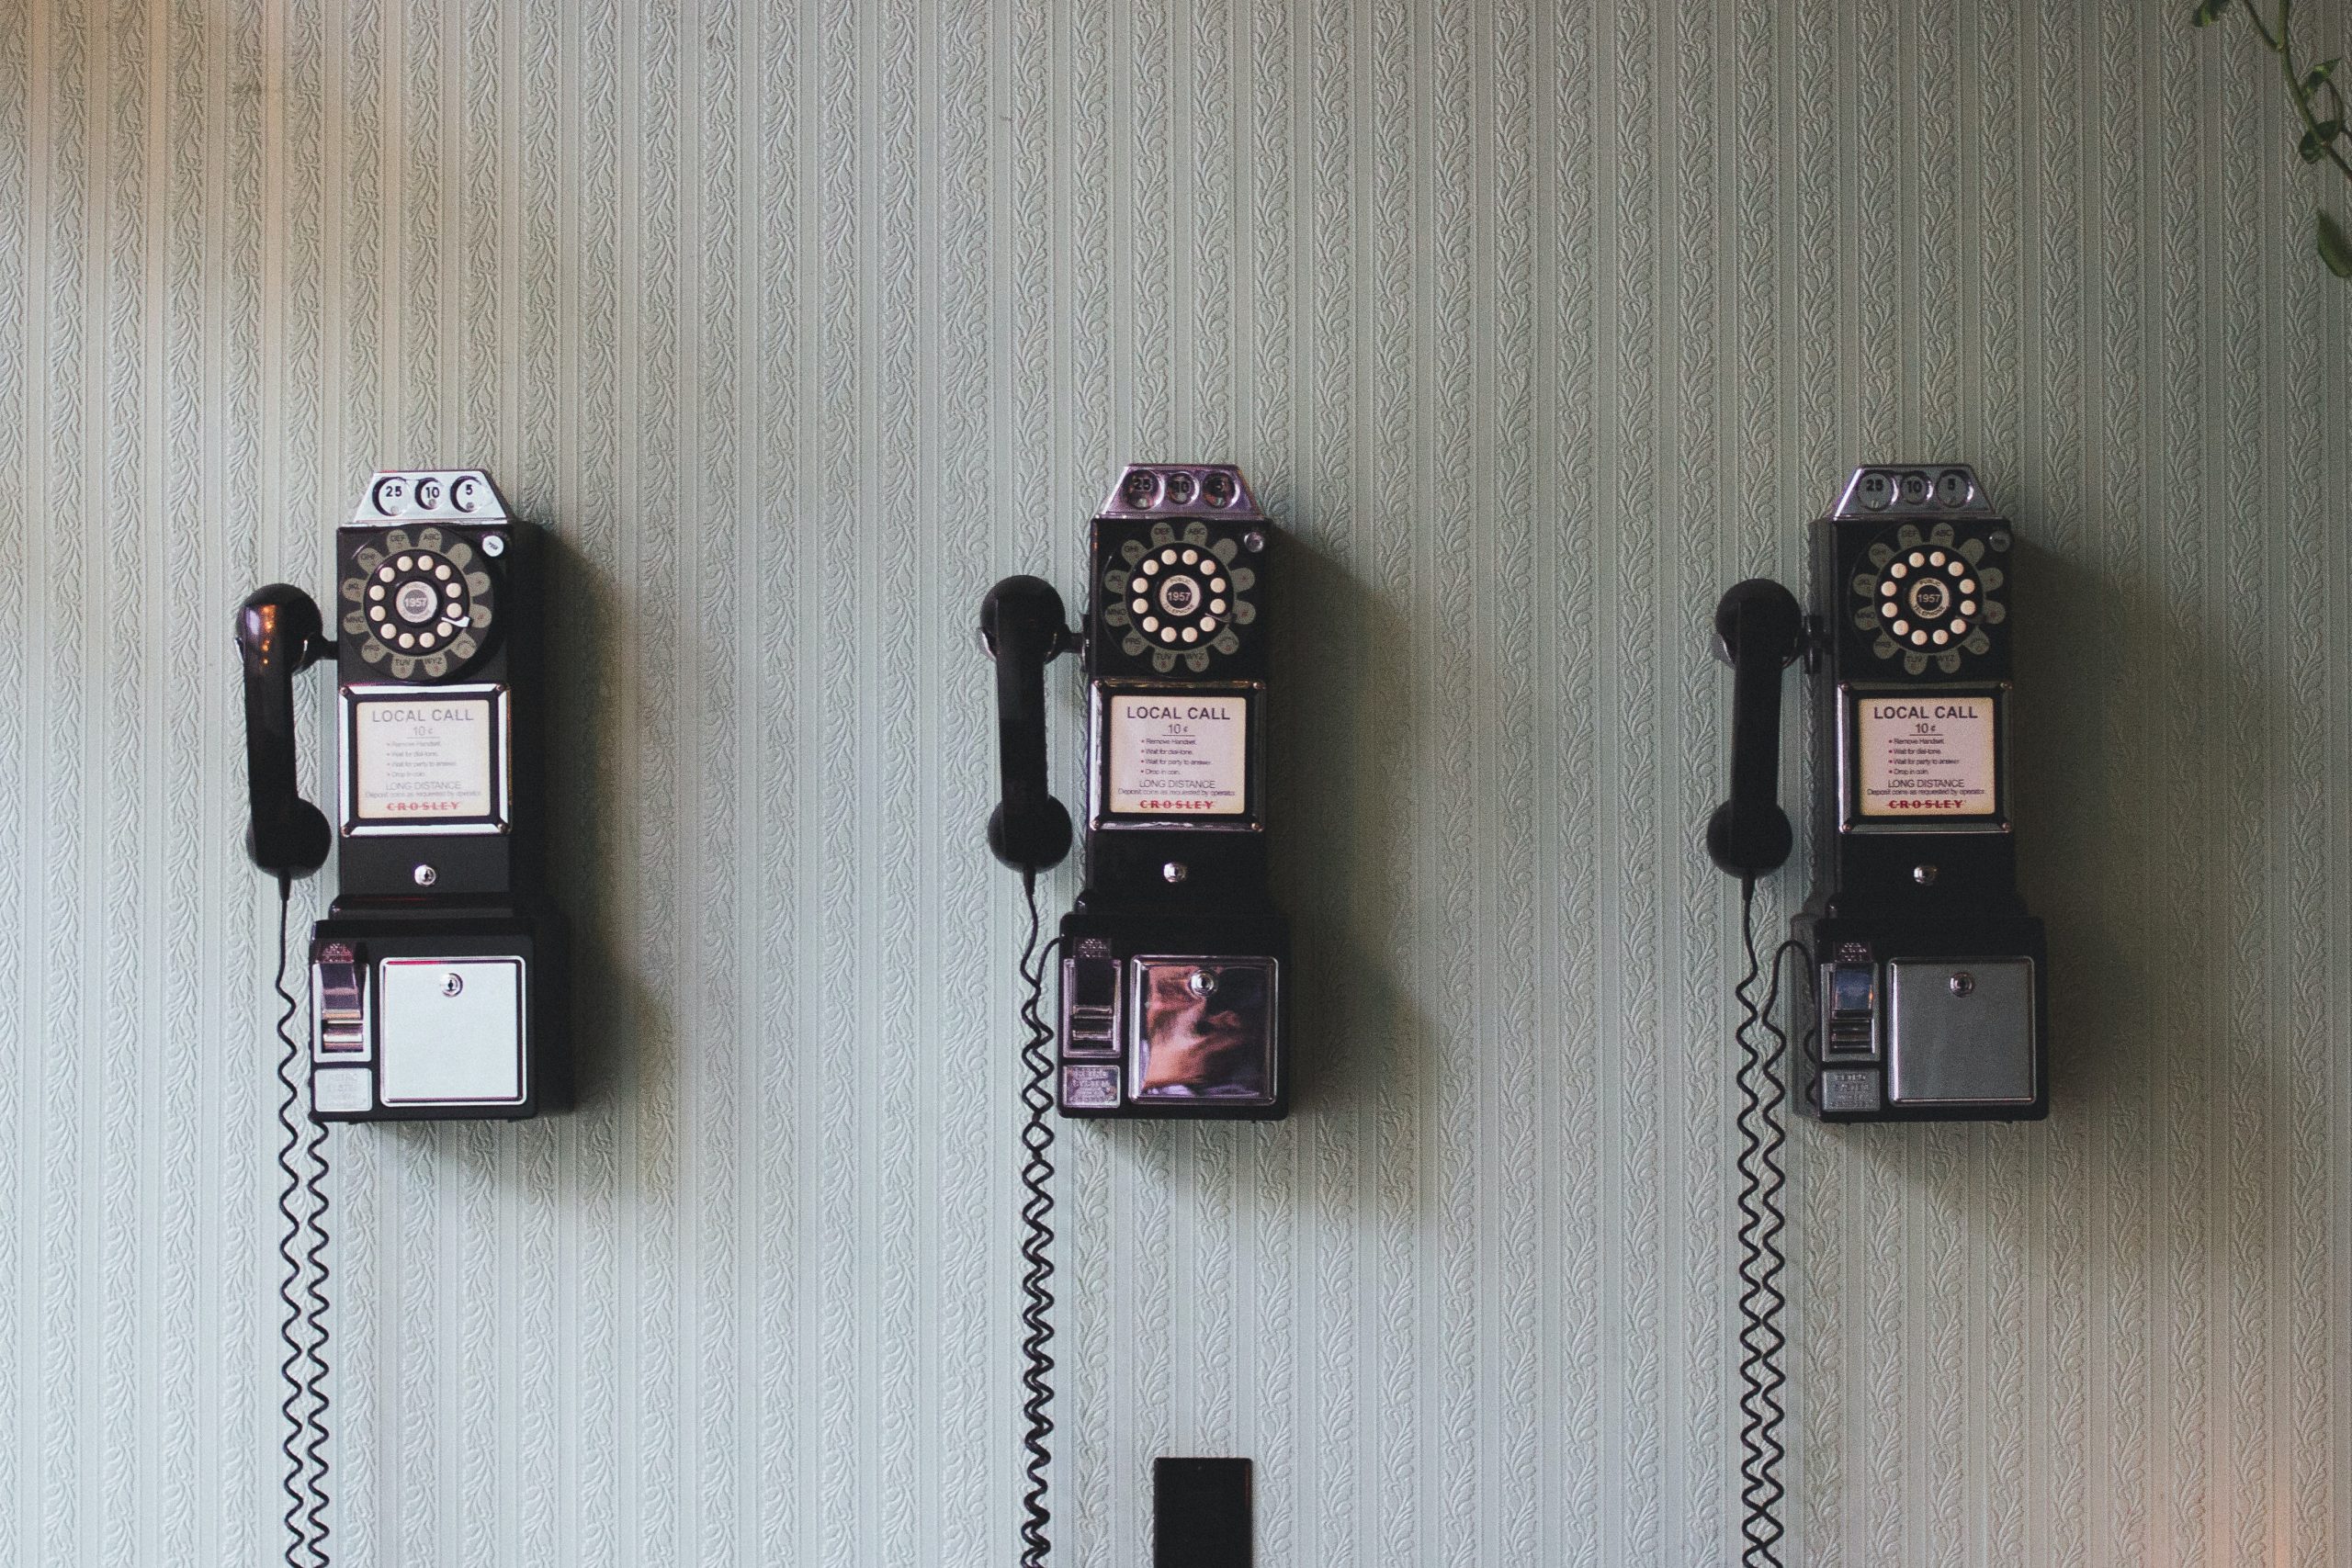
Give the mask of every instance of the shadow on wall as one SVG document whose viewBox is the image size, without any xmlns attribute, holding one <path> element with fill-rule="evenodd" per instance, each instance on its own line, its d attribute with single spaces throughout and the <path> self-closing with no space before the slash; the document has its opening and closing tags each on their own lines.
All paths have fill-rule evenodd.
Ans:
<svg viewBox="0 0 2352 1568">
<path fill-rule="evenodd" d="M 591 1112 L 611 1103 L 629 1055 L 645 1033 L 667 1026 L 652 1015 L 659 1000 L 628 968 L 622 951 L 628 925 L 625 869 L 635 856 L 637 834 L 619 816 L 625 794 L 613 738 L 625 732 L 626 660 L 632 642 L 623 626 L 623 608 L 605 570 L 550 528 L 546 539 L 548 611 L 546 626 L 548 883 L 570 932 L 569 1052 L 575 1107 Z"/>
<path fill-rule="evenodd" d="M 2166 1048 L 2221 1051 L 2227 998 L 2211 995 L 2211 960 L 2230 944 L 2228 864 L 2212 863 L 2192 886 L 2179 858 L 2211 838 L 2217 813 L 2268 811 L 2267 797 L 2237 798 L 2223 781 L 2235 755 L 2233 732 L 2278 737 L 2290 720 L 2283 689 L 2232 650 L 2229 639 L 2145 589 L 2143 578 L 2101 572 L 2095 564 L 2021 542 L 2016 783 L 2020 805 L 2020 884 L 2028 900 L 2048 921 L 2052 969 L 2052 1119 L 2076 1127 L 2103 1122 L 2169 1073 Z M 2231 1093 L 2267 1096 L 2268 1085 L 2238 1081 Z"/>
<path fill-rule="evenodd" d="M 1388 966 L 1408 890 L 1413 825 L 1398 816 L 1409 795 L 1399 774 L 1415 764 L 1405 670 L 1411 644 L 1405 615 L 1343 564 L 1295 533 L 1283 535 L 1271 745 L 1272 879 L 1275 898 L 1293 921 L 1297 983 L 1293 998 L 1295 1117 L 1348 1115 L 1379 1100 L 1383 1082 L 1423 1080 L 1430 1045 L 1427 1025 Z"/>
</svg>

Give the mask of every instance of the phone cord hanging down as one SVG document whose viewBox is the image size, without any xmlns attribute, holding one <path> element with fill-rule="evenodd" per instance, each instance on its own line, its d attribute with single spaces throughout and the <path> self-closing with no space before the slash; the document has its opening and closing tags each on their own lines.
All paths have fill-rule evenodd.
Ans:
<svg viewBox="0 0 2352 1568">
<path fill-rule="evenodd" d="M 284 1308 L 280 1335 L 288 1352 L 281 1367 L 287 1395 L 283 1401 L 287 1549 L 288 1568 L 328 1568 L 324 1444 L 328 1441 L 325 1346 L 327 1297 L 324 1125 L 300 1117 L 301 1046 L 288 1027 L 300 1007 L 295 994 L 287 988 L 287 950 L 290 879 L 280 877 L 276 992 L 283 1006 L 275 1025 L 283 1048 L 277 1074 L 283 1089 L 277 1118 L 284 1135 L 277 1162 L 286 1179 L 277 1204 L 286 1224 L 278 1252 L 286 1269 L 279 1293 Z"/>
<path fill-rule="evenodd" d="M 1026 1195 L 1020 1213 L 1024 1233 L 1021 1249 L 1024 1370 L 1023 1375 L 1026 1486 L 1023 1497 L 1021 1568 L 1043 1568 L 1051 1548 L 1046 1531 L 1051 1517 L 1046 1502 L 1053 1423 L 1047 1412 L 1053 1396 L 1050 1375 L 1055 1363 L 1047 1348 L 1053 1336 L 1050 1247 L 1056 1236 L 1048 1222 L 1054 1203 L 1049 1182 L 1055 1170 L 1048 1156 L 1053 1141 L 1050 1045 L 1055 1032 L 1043 1015 L 1043 992 L 1048 963 L 1060 940 L 1057 936 L 1039 946 L 1040 924 L 1034 872 L 1023 873 L 1029 927 L 1018 970 L 1027 988 L 1020 1014 L 1027 1033 L 1020 1055 L 1027 1074 L 1021 1095 L 1028 1115 L 1021 1136 L 1025 1154 L 1020 1179 Z"/>
<path fill-rule="evenodd" d="M 1781 1568 L 1778 1547 L 1785 1532 L 1778 1513 L 1786 1490 L 1779 1471 L 1787 1452 L 1780 1432 L 1784 1417 L 1781 1358 L 1787 1340 L 1780 1321 L 1787 1301 L 1779 1280 L 1787 1262 L 1780 1241 L 1785 1225 L 1781 1060 L 1787 1044 L 1785 1032 L 1771 1021 L 1779 995 L 1781 956 L 1802 944 L 1786 941 L 1773 953 L 1770 984 L 1760 1004 L 1755 989 L 1764 976 L 1754 931 L 1754 878 L 1741 879 L 1741 931 L 1747 968 L 1734 990 L 1743 1014 L 1735 1034 L 1741 1050 L 1739 1190 L 1741 1400 L 1743 1568 Z"/>
</svg>

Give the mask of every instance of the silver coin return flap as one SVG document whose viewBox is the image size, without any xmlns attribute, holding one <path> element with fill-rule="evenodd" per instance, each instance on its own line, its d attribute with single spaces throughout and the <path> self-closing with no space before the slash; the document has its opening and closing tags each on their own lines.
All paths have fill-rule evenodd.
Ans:
<svg viewBox="0 0 2352 1568">
<path fill-rule="evenodd" d="M 2030 1104 L 2033 1100 L 2037 1051 L 2033 962 L 2025 956 L 1973 959 L 1896 959 L 1888 961 L 1888 1060 L 1890 1100 L 1897 1106 Z"/>
</svg>

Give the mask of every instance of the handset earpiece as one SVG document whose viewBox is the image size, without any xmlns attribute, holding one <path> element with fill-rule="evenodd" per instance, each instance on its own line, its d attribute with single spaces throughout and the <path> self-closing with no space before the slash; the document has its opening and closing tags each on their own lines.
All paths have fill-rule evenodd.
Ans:
<svg viewBox="0 0 2352 1568">
<path fill-rule="evenodd" d="M 979 637 L 996 665 L 1001 799 L 990 816 L 987 835 L 990 850 L 1001 863 L 1033 875 L 1060 863 L 1073 841 L 1069 813 L 1047 790 L 1044 666 L 1061 652 L 1069 640 L 1062 601 L 1051 584 L 1024 574 L 1001 580 L 986 595 L 980 608 Z"/>
<path fill-rule="evenodd" d="M 246 852 L 259 868 L 285 879 L 307 876 L 322 865 L 334 840 L 330 825 L 318 808 L 300 797 L 298 776 L 292 688 L 294 676 L 328 650 L 319 607 L 308 594 L 290 585 L 274 582 L 254 592 L 238 606 L 234 632 L 243 676 L 249 804 Z"/>
<path fill-rule="evenodd" d="M 1742 581 L 1725 592 L 1715 613 L 1716 656 L 1735 669 L 1730 798 L 1713 813 L 1705 831 L 1708 852 L 1717 867 L 1745 880 L 1768 874 L 1784 863 L 1793 846 L 1792 829 L 1777 798 L 1782 671 L 1801 656 L 1804 644 L 1804 615 L 1792 594 L 1778 581 L 1760 578 Z"/>
</svg>

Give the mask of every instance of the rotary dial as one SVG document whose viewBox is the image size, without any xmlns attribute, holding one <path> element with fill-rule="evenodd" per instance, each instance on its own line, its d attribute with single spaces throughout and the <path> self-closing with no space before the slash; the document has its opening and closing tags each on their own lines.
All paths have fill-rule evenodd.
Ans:
<svg viewBox="0 0 2352 1568">
<path fill-rule="evenodd" d="M 465 666 L 477 656 L 494 615 L 494 586 L 467 541 L 447 537 L 442 529 L 429 526 L 417 531 L 392 529 L 355 550 L 350 563 L 358 570 L 342 581 L 343 632 L 358 639 L 359 655 L 367 663 L 387 665 L 393 679 L 440 679 Z"/>
<path fill-rule="evenodd" d="M 1231 536 L 1212 540 L 1206 525 L 1194 522 L 1181 530 L 1162 522 L 1153 525 L 1149 542 L 1133 538 L 1121 547 L 1121 560 L 1105 570 L 1102 584 L 1106 625 L 1125 628 L 1120 647 L 1128 657 L 1149 657 L 1157 672 L 1172 673 L 1180 661 L 1193 674 L 1208 671 L 1216 655 L 1232 655 L 1242 646 L 1237 628 L 1253 623 L 1256 610 L 1249 596 L 1257 581 L 1252 568 L 1236 562 L 1243 548 Z"/>
<path fill-rule="evenodd" d="M 1853 579 L 1853 591 L 1861 603 L 1853 615 L 1858 629 L 1878 633 L 1871 645 L 1874 657 L 1891 661 L 1900 656 L 1906 673 L 1923 674 L 1931 660 L 1943 674 L 1958 673 L 1966 656 L 1988 653 L 1992 643 L 1985 628 L 2005 620 L 2006 607 L 1998 594 L 2007 579 L 1996 560 L 2009 548 L 2009 535 L 2001 529 L 1961 538 L 1948 523 L 1924 530 L 1906 523 L 1890 538 L 1871 544 L 1867 554 L 1870 567 Z"/>
</svg>

